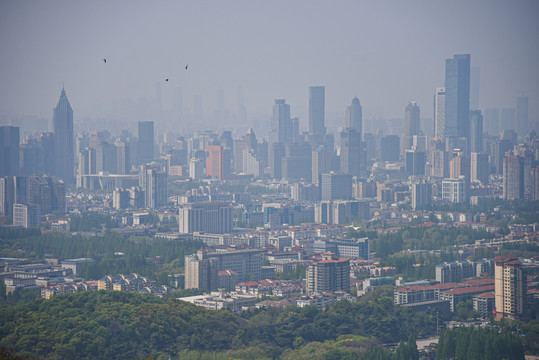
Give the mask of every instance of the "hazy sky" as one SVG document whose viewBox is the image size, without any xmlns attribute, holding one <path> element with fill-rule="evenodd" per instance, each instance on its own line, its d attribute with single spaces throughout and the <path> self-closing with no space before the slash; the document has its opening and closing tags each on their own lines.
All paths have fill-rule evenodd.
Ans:
<svg viewBox="0 0 539 360">
<path fill-rule="evenodd" d="M 112 104 L 121 99 L 155 98 L 156 83 L 162 85 L 164 108 L 170 107 L 174 88 L 181 87 L 185 108 L 192 108 L 193 95 L 204 96 L 205 114 L 211 114 L 216 105 L 218 89 L 225 92 L 225 108 L 236 111 L 238 87 L 242 88 L 244 102 L 248 115 L 270 113 L 274 98 L 285 98 L 290 105 L 292 116 L 300 116 L 301 129 L 308 126 L 308 86 L 326 85 L 326 113 L 342 113 L 356 95 L 365 109 L 384 117 L 402 118 L 408 100 L 416 99 L 424 117 L 432 117 L 432 98 L 435 88 L 444 85 L 445 60 L 458 53 L 471 53 L 472 65 L 481 67 L 480 108 L 516 107 L 516 96 L 530 96 L 530 120 L 539 120 L 539 1 L 460 0 L 382 1 L 123 1 L 29 1 L 1 0 L 0 5 L 0 116 L 23 114 L 50 118 L 63 83 L 75 113 L 75 121 L 105 115 Z"/>
</svg>

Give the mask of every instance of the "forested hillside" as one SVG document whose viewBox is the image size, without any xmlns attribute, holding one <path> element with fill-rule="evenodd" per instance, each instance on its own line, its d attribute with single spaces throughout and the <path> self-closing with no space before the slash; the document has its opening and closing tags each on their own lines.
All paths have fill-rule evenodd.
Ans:
<svg viewBox="0 0 539 360">
<path fill-rule="evenodd" d="M 210 311 L 173 299 L 163 299 L 153 296 L 119 292 L 89 292 L 56 297 L 50 300 L 36 300 L 25 304 L 0 306 L 0 345 L 12 349 L 23 355 L 37 355 L 49 358 L 110 359 L 165 358 L 202 352 L 257 354 L 269 358 L 279 357 L 287 349 L 299 348 L 310 343 L 334 340 L 343 335 L 356 335 L 373 339 L 357 348 L 359 353 L 381 342 L 396 342 L 407 339 L 411 332 L 430 333 L 435 329 L 436 318 L 435 314 L 412 314 L 400 307 L 394 307 L 387 289 L 363 297 L 355 304 L 344 301 L 337 302 L 325 311 L 313 307 L 301 308 L 256 310 L 237 316 L 225 311 Z"/>
</svg>

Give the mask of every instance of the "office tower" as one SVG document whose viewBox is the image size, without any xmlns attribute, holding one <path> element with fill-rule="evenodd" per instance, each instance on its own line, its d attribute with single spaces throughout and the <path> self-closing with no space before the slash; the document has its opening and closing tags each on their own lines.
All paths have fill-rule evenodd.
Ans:
<svg viewBox="0 0 539 360">
<path fill-rule="evenodd" d="M 524 136 L 528 133 L 529 129 L 528 107 L 529 99 L 528 97 L 517 97 L 517 110 L 516 108 L 517 131 L 519 136 Z"/>
<path fill-rule="evenodd" d="M 13 214 L 12 212 L 13 208 L 13 204 L 20 203 L 28 203 L 28 178 L 25 176 L 7 176 L 0 178 L 0 215 L 6 216 L 11 218 Z"/>
<path fill-rule="evenodd" d="M 400 151 L 400 140 L 398 135 L 387 135 L 382 137 L 380 145 L 381 159 L 383 161 L 399 161 L 400 155 L 399 157 Z"/>
<path fill-rule="evenodd" d="M 82 149 L 79 153 L 78 169 L 77 180 L 77 188 L 89 188 L 88 181 L 91 181 L 84 175 L 96 174 L 96 153 L 95 149 L 91 148 L 85 148 L 87 149 Z"/>
<path fill-rule="evenodd" d="M 332 172 L 330 173 L 322 174 L 321 195 L 322 201 L 331 200 L 347 200 L 352 199 L 352 176 L 347 174 L 340 174 Z"/>
<path fill-rule="evenodd" d="M 60 177 L 48 175 L 33 175 L 28 178 L 28 203 L 40 205 L 40 210 L 41 214 L 48 214 L 52 212 L 61 213 L 65 213 L 66 208 L 65 197 L 66 187 L 64 181 Z"/>
<path fill-rule="evenodd" d="M 218 286 L 218 258 L 208 258 L 206 249 L 199 249 L 196 254 L 185 256 L 185 289 L 203 289 L 213 291 L 217 290 Z"/>
<path fill-rule="evenodd" d="M 244 150 L 252 150 L 256 155 L 257 145 L 257 141 L 256 136 L 253 129 L 249 128 L 246 134 L 239 138 L 234 140 L 234 171 L 238 173 L 244 172 L 243 165 L 243 158 Z"/>
<path fill-rule="evenodd" d="M 472 152 L 471 157 L 470 172 L 471 182 L 481 182 L 482 186 L 488 184 L 489 180 L 489 158 L 488 154 Z"/>
<path fill-rule="evenodd" d="M 499 109 L 486 108 L 485 112 L 484 121 L 484 131 L 491 135 L 498 135 L 500 132 L 500 114 Z"/>
<path fill-rule="evenodd" d="M 306 285 L 308 294 L 322 293 L 340 291 L 350 292 L 350 264 L 348 259 L 344 258 L 338 258 L 332 253 L 324 253 L 321 260 L 310 265 L 307 270 L 307 283 Z"/>
<path fill-rule="evenodd" d="M 532 198 L 534 200 L 539 200 L 539 166 L 536 167 L 531 169 L 532 181 L 532 185 L 533 189 Z"/>
<path fill-rule="evenodd" d="M 483 117 L 480 110 L 470 110 L 470 137 L 469 146 L 471 152 L 483 152 Z"/>
<path fill-rule="evenodd" d="M 420 109 L 415 100 L 411 100 L 405 109 L 404 135 L 403 138 L 403 150 L 407 150 L 412 148 L 412 144 L 413 136 L 421 134 L 420 123 Z"/>
<path fill-rule="evenodd" d="M 225 162 L 224 155 L 224 151 L 223 147 L 219 145 L 218 146 L 212 145 L 214 146 L 207 146 L 207 152 L 208 154 L 206 162 L 206 175 L 209 177 L 213 177 L 222 180 L 225 178 L 224 169 Z"/>
<path fill-rule="evenodd" d="M 503 255 L 495 258 L 495 297 L 496 317 L 497 321 L 503 318 L 517 319 L 524 314 L 525 310 L 527 289 L 526 274 L 521 263 L 515 255 Z"/>
<path fill-rule="evenodd" d="M 340 156 L 341 164 L 341 172 L 354 176 L 360 176 L 361 147 L 361 135 L 358 131 L 353 128 L 348 128 L 340 133 L 341 137 L 341 152 Z"/>
<path fill-rule="evenodd" d="M 436 137 L 437 135 L 442 141 L 445 137 L 445 87 L 439 87 L 441 88 L 436 88 L 434 96 L 434 103 L 433 107 L 434 111 L 433 117 L 434 123 L 434 132 Z"/>
<path fill-rule="evenodd" d="M 262 162 L 252 149 L 245 149 L 243 153 L 243 173 L 248 175 L 252 175 L 256 178 L 262 176 L 264 173 L 265 164 Z"/>
<path fill-rule="evenodd" d="M 145 207 L 148 208 L 156 208 L 167 205 L 168 201 L 168 197 L 167 176 L 165 172 L 163 172 L 160 165 L 155 163 L 141 165 L 139 175 L 139 187 L 144 191 Z"/>
<path fill-rule="evenodd" d="M 345 117 L 345 121 L 346 129 L 355 129 L 359 133 L 361 139 L 362 129 L 362 108 L 359 99 L 355 96 L 350 106 L 347 107 Z"/>
<path fill-rule="evenodd" d="M 461 176 L 456 179 L 449 178 L 442 181 L 442 199 L 454 203 L 461 203 L 465 202 L 468 196 L 467 191 L 467 182 L 465 176 Z"/>
<path fill-rule="evenodd" d="M 294 144 L 302 141 L 300 137 L 299 126 L 299 118 L 297 117 L 293 117 L 295 118 L 291 118 L 291 138 L 290 143 Z"/>
<path fill-rule="evenodd" d="M 55 144 L 55 152 L 56 168 L 55 175 L 59 176 L 67 183 L 74 183 L 74 146 L 73 142 L 74 138 L 73 127 L 73 111 L 67 97 L 64 89 L 62 89 L 59 101 L 53 112 L 53 129 Z M 49 169 L 45 168 L 45 171 L 49 173 Z"/>
<path fill-rule="evenodd" d="M 470 109 L 479 109 L 480 82 L 480 67 L 475 66 L 470 68 Z"/>
<path fill-rule="evenodd" d="M 405 168 L 407 176 L 424 176 L 425 174 L 426 155 L 425 151 L 411 150 L 406 150 L 405 163 Z"/>
<path fill-rule="evenodd" d="M 44 173 L 43 164 L 44 166 L 44 155 L 40 144 L 37 139 L 30 139 L 25 143 L 20 145 L 20 175 L 29 176 L 33 174 L 40 174 Z"/>
<path fill-rule="evenodd" d="M 9 126 L 0 126 L 0 177 L 17 175 L 19 174 L 20 160 L 20 151 L 19 127 Z"/>
<path fill-rule="evenodd" d="M 287 145 L 285 149 L 286 155 L 282 160 L 281 167 L 282 177 L 288 179 L 303 179 L 310 182 L 312 178 L 312 148 L 310 143 L 305 142 L 303 143 L 299 143 Z"/>
<path fill-rule="evenodd" d="M 325 135 L 325 86 L 310 86 L 309 89 L 309 133 Z"/>
<path fill-rule="evenodd" d="M 273 108 L 273 113 L 271 125 L 270 136 L 270 143 L 280 142 L 284 144 L 288 144 L 292 142 L 292 124 L 290 116 L 290 105 L 285 103 L 285 99 L 276 99 Z"/>
<path fill-rule="evenodd" d="M 501 140 L 493 144 L 493 157 L 491 166 L 495 169 L 495 173 L 501 175 L 503 172 L 503 160 L 506 155 L 506 153 L 512 149 L 513 145 L 510 140 Z"/>
<path fill-rule="evenodd" d="M 56 150 L 55 137 L 53 133 L 49 132 L 40 135 L 39 140 L 41 148 L 43 155 L 43 173 L 52 174 L 56 172 L 57 161 L 56 154 Z"/>
<path fill-rule="evenodd" d="M 505 108 L 501 110 L 500 127 L 500 131 L 502 132 L 505 130 L 517 130 L 516 117 L 516 112 L 514 108 Z"/>
<path fill-rule="evenodd" d="M 313 183 L 318 185 L 320 181 L 321 174 L 330 172 L 331 162 L 331 157 L 326 145 L 320 145 L 312 151 L 312 174 L 311 178 Z"/>
<path fill-rule="evenodd" d="M 116 166 L 118 174 L 128 174 L 131 169 L 131 155 L 130 142 L 127 140 L 122 140 L 118 139 L 114 144 L 116 148 L 116 154 L 117 164 Z"/>
<path fill-rule="evenodd" d="M 41 223 L 41 219 L 40 206 L 37 204 L 13 204 L 13 225 L 26 228 L 40 228 Z"/>
<path fill-rule="evenodd" d="M 432 200 L 432 186 L 427 181 L 424 180 L 420 181 L 416 181 L 411 184 L 411 203 L 412 209 L 416 210 L 420 208 L 424 207 L 430 204 Z"/>
<path fill-rule="evenodd" d="M 503 158 L 503 199 L 507 200 L 524 199 L 524 160 L 521 156 L 515 155 L 510 155 Z"/>
<path fill-rule="evenodd" d="M 453 136 L 459 138 L 464 138 L 469 139 L 469 134 L 470 86 L 470 66 L 471 56 L 468 54 L 454 55 L 453 59 L 446 59 L 445 86 L 445 116 L 444 137 Z"/>
<path fill-rule="evenodd" d="M 282 161 L 285 156 L 286 150 L 285 146 L 282 142 L 271 143 L 269 153 L 269 157 L 270 177 L 276 179 L 282 179 Z"/>
<path fill-rule="evenodd" d="M 200 203 L 190 203 L 181 206 L 179 210 L 179 232 L 182 233 L 205 232 L 213 234 L 220 234 L 231 233 L 233 225 L 233 219 L 232 208 L 228 203 L 210 202 L 202 202 Z"/>
<path fill-rule="evenodd" d="M 137 164 L 143 164 L 152 162 L 154 159 L 154 121 L 138 121 L 138 131 Z"/>
<path fill-rule="evenodd" d="M 196 158 L 192 158 L 189 162 L 189 177 L 192 179 L 196 180 L 201 179 L 203 178 L 204 164 L 202 161 Z"/>
</svg>

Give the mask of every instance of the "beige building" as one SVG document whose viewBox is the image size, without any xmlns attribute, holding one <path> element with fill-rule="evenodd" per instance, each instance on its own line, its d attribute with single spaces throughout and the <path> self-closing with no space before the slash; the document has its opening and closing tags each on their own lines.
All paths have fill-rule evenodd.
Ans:
<svg viewBox="0 0 539 360">
<path fill-rule="evenodd" d="M 503 255 L 495 258 L 495 302 L 496 316 L 497 320 L 504 318 L 516 319 L 524 314 L 526 294 L 526 277 L 521 263 L 515 255 Z"/>
</svg>

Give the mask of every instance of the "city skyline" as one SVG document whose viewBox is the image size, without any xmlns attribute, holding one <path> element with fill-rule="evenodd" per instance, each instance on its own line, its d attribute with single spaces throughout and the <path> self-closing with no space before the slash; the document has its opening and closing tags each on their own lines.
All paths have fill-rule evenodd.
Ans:
<svg viewBox="0 0 539 360">
<path fill-rule="evenodd" d="M 158 6 L 139 3 L 115 3 L 73 4 L 60 1 L 46 4 L 36 2 L 2 4 L 0 44 L 4 50 L 0 56 L 3 65 L 0 69 L 0 121 L 4 126 L 18 117 L 28 116 L 49 119 L 55 96 L 64 82 L 74 109 L 74 122 L 80 124 L 102 118 L 112 121 L 130 121 L 131 131 L 136 130 L 136 120 L 154 120 L 158 129 L 166 119 L 177 117 L 177 113 L 205 114 L 199 130 L 210 128 L 217 119 L 224 119 L 227 126 L 261 124 L 268 127 L 273 99 L 285 99 L 291 106 L 291 118 L 299 117 L 301 132 L 308 129 L 308 87 L 316 85 L 325 86 L 326 127 L 333 130 L 344 125 L 344 113 L 352 98 L 357 96 L 362 104 L 365 119 L 376 117 L 403 119 L 402 107 L 414 98 L 423 109 L 426 117 L 430 117 L 433 90 L 444 85 L 444 60 L 456 54 L 472 54 L 472 67 L 480 67 L 479 109 L 516 107 L 517 96 L 529 96 L 529 119 L 534 122 L 538 119 L 539 75 L 534 65 L 539 55 L 539 46 L 535 40 L 539 29 L 534 15 L 539 5 L 532 1 L 510 3 L 478 1 L 471 4 L 461 1 L 446 3 L 414 2 L 414 6 L 393 2 L 381 4 L 343 3 L 335 5 L 321 3 L 311 4 L 310 17 L 301 16 L 304 9 L 301 3 L 287 5 L 287 11 L 281 13 L 279 4 L 217 3 L 184 4 L 162 3 Z M 418 23 L 411 27 L 402 14 L 415 14 Z M 281 25 L 278 29 L 272 26 L 271 18 L 279 18 Z M 245 108 L 247 124 L 233 124 L 241 119 Z M 458 13 L 460 27 L 450 27 Z M 154 104 L 162 104 L 162 111 L 151 111 Z M 186 127 L 193 125 L 179 120 L 173 124 Z M 145 119 L 131 119 L 133 112 Z M 332 16 L 339 19 L 338 25 L 329 20 Z M 355 47 L 349 46 L 355 39 L 360 39 Z M 68 48 L 59 38 L 71 44 Z M 316 27 L 318 22 L 329 26 Z M 446 29 L 433 32 L 426 29 Z"/>
</svg>

